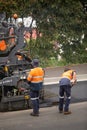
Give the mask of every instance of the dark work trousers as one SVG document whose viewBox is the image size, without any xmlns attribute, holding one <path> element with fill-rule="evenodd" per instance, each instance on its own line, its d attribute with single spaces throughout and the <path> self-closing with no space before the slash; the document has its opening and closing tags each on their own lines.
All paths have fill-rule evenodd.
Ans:
<svg viewBox="0 0 87 130">
<path fill-rule="evenodd" d="M 39 112 L 39 91 L 32 91 L 31 89 L 30 94 L 33 107 L 33 113 L 38 114 Z"/>
<path fill-rule="evenodd" d="M 71 98 L 71 86 L 69 85 L 62 85 L 64 86 L 60 86 L 59 91 L 59 111 L 63 111 L 64 100 L 65 100 L 65 104 L 64 109 L 65 112 L 69 111 L 69 107 Z"/>
</svg>

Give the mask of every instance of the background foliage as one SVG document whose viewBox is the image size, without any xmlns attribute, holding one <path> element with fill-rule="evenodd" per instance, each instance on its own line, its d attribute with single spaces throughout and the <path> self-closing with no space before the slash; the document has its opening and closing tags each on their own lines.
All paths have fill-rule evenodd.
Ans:
<svg viewBox="0 0 87 130">
<path fill-rule="evenodd" d="M 39 32 L 40 32 L 44 35 L 40 38 L 36 38 L 38 39 L 34 41 L 31 40 L 29 44 L 30 49 L 32 58 L 35 57 L 41 58 L 40 59 L 43 66 L 50 66 L 50 65 L 54 66 L 55 64 L 57 65 L 61 65 L 61 63 L 66 64 L 74 63 L 72 64 L 81 63 L 86 63 L 87 61 L 87 11 L 85 8 L 86 0 L 60 0 L 14 0 L 0 0 L 0 12 L 4 12 L 3 11 L 7 13 L 7 18 L 12 16 L 15 13 L 17 13 L 19 17 L 22 17 L 31 16 L 37 21 L 37 25 Z"/>
</svg>

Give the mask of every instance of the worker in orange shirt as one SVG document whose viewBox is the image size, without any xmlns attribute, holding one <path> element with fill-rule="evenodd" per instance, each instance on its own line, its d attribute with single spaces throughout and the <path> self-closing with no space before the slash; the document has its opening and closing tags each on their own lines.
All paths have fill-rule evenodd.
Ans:
<svg viewBox="0 0 87 130">
<path fill-rule="evenodd" d="M 29 115 L 34 116 L 39 116 L 39 95 L 40 89 L 41 89 L 43 85 L 44 75 L 44 71 L 40 66 L 39 68 L 39 63 L 38 59 L 34 59 L 33 62 L 34 63 L 32 63 L 34 68 L 30 70 L 32 71 L 29 72 L 28 78 L 27 76 L 27 80 L 30 85 L 30 93 L 31 99 L 33 106 L 33 112 Z"/>
<path fill-rule="evenodd" d="M 65 68 L 64 73 L 63 73 L 61 78 L 59 82 L 59 113 L 63 113 L 63 110 L 65 115 L 70 114 L 71 114 L 71 110 L 70 112 L 69 108 L 71 97 L 71 90 L 72 86 L 76 83 L 76 72 L 73 70 L 69 68 Z M 64 103 L 64 98 L 65 100 L 65 106 Z"/>
</svg>

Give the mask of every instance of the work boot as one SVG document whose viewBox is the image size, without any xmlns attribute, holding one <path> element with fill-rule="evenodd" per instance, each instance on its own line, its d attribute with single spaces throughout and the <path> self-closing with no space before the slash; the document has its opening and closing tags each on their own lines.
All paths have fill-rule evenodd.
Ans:
<svg viewBox="0 0 87 130">
<path fill-rule="evenodd" d="M 71 114 L 71 111 L 65 111 L 64 114 L 65 115 Z"/>
<path fill-rule="evenodd" d="M 30 113 L 31 116 L 39 116 L 39 113 L 32 113 L 34 112 Z"/>
</svg>

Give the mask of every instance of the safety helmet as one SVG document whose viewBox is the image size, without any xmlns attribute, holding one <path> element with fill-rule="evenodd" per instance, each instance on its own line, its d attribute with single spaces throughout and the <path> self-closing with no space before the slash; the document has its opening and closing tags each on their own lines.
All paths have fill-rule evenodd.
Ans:
<svg viewBox="0 0 87 130">
<path fill-rule="evenodd" d="M 32 64 L 32 65 L 37 67 L 38 65 L 39 67 L 39 60 L 37 59 L 33 59 Z"/>
</svg>

